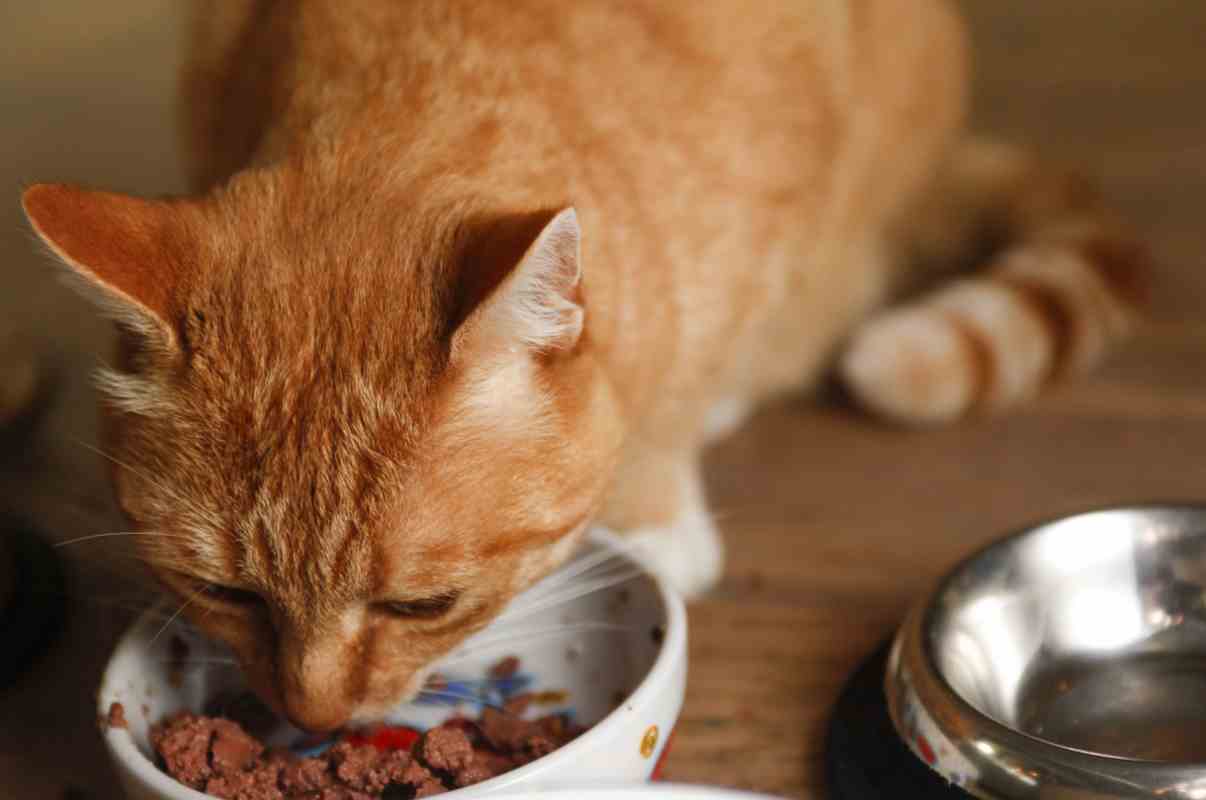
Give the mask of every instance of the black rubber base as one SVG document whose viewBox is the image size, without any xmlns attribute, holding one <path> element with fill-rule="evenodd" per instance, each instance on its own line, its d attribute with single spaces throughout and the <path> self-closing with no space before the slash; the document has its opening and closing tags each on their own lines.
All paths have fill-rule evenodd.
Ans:
<svg viewBox="0 0 1206 800">
<path fill-rule="evenodd" d="M 933 771 L 907 747 L 897 734 L 889 716 L 883 683 L 891 643 L 882 646 L 863 664 L 847 683 L 835 707 L 830 723 L 824 756 L 830 797 L 834 800 L 886 800 L 890 799 L 963 800 L 973 797 Z"/>
<path fill-rule="evenodd" d="M 0 678 L 0 689 L 4 689 L 26 673 L 62 632 L 66 616 L 66 581 L 61 559 L 46 540 L 24 523 L 8 517 L 0 517 L 0 534 L 14 563 L 16 583 L 12 597 L 6 608 L 0 608 Z"/>
</svg>

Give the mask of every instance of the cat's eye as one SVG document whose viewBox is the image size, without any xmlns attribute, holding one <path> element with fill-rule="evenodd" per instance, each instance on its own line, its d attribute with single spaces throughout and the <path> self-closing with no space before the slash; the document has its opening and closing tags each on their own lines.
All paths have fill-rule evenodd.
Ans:
<svg viewBox="0 0 1206 800">
<path fill-rule="evenodd" d="M 459 596 L 458 592 L 450 592 L 424 599 L 400 601 L 389 601 L 378 604 L 380 608 L 390 615 L 401 618 L 414 619 L 435 619 L 447 614 L 454 606 Z"/>
<path fill-rule="evenodd" d="M 204 582 L 199 585 L 198 594 L 208 599 L 232 605 L 249 606 L 261 604 L 263 600 L 259 594 L 249 590 L 214 583 Z"/>
</svg>

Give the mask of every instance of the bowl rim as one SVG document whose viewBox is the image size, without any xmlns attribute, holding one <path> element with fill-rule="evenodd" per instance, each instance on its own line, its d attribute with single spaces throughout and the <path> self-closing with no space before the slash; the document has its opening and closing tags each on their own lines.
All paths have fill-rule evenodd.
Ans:
<svg viewBox="0 0 1206 800">
<path fill-rule="evenodd" d="M 621 712 L 628 707 L 636 708 L 648 704 L 650 696 L 661 690 L 679 668 L 685 669 L 687 657 L 687 620 L 684 600 L 664 579 L 636 556 L 619 535 L 597 524 L 589 531 L 587 540 L 611 549 L 639 569 L 642 575 L 652 581 L 665 614 L 665 635 L 652 666 L 625 699 L 579 737 L 554 751 L 525 765 L 477 784 L 453 790 L 466 798 L 489 794 L 510 794 L 497 790 L 553 768 L 566 759 L 572 759 L 590 743 L 585 740 L 597 731 L 603 735 L 622 723 Z M 160 769 L 138 747 L 127 729 L 105 727 L 103 738 L 111 757 L 128 767 L 143 781 L 166 796 L 187 800 L 212 800 L 212 796 L 181 783 Z M 97 693 L 97 708 L 100 719 L 105 719 L 111 702 L 106 700 L 107 691 L 117 680 L 111 673 L 116 655 L 127 646 L 130 638 L 144 623 L 154 607 L 138 617 L 123 633 L 108 660 Z"/>
<path fill-rule="evenodd" d="M 568 800 L 579 798 L 590 800 L 604 800 L 608 798 L 638 797 L 653 800 L 683 793 L 682 797 L 688 800 L 763 800 L 776 800 L 775 796 L 716 786 L 671 782 L 660 782 L 656 784 L 580 787 L 571 786 L 561 789 L 542 789 L 519 793 L 507 793 L 494 796 L 494 800 Z"/>
<path fill-rule="evenodd" d="M 1171 512 L 1200 514 L 1206 522 L 1206 501 L 1144 501 L 1119 505 L 1103 505 L 1068 514 L 1052 515 L 1019 527 L 979 548 L 960 560 L 945 573 L 925 599 L 915 629 L 924 665 L 938 686 L 964 715 L 973 718 L 993 735 L 1007 741 L 1022 741 L 1030 752 L 1045 750 L 1092 761 L 1164 769 L 1201 769 L 1206 767 L 1206 761 L 1172 761 L 1129 757 L 1073 747 L 1040 737 L 1004 723 L 977 709 L 952 686 L 938 664 L 934 647 L 934 637 L 930 635 L 939 601 L 972 564 L 992 552 L 1006 549 L 1056 524 L 1105 514 Z"/>
</svg>

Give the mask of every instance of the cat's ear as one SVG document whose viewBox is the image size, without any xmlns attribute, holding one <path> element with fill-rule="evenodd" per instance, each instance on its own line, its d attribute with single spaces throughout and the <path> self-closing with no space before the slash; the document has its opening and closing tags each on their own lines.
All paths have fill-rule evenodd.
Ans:
<svg viewBox="0 0 1206 800">
<path fill-rule="evenodd" d="M 494 223 L 477 241 L 471 251 L 468 279 L 462 287 L 467 304 L 474 309 L 456 336 L 483 334 L 494 340 L 546 353 L 569 352 L 577 344 L 583 331 L 584 313 L 580 290 L 581 264 L 580 227 L 575 209 L 571 207 L 555 213 L 534 214 Z"/>
<path fill-rule="evenodd" d="M 143 334 L 174 342 L 181 260 L 176 258 L 180 224 L 174 209 L 167 203 L 60 184 L 36 184 L 25 190 L 21 201 L 31 225 L 48 247 L 81 279 L 86 292 L 123 323 Z"/>
</svg>

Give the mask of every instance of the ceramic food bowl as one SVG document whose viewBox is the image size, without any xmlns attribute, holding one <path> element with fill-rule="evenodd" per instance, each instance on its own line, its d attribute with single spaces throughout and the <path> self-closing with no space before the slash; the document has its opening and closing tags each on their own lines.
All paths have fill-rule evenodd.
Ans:
<svg viewBox="0 0 1206 800">
<path fill-rule="evenodd" d="M 1104 510 L 1059 519 L 1024 530 L 982 551 L 957 566 L 913 612 L 899 633 L 888 666 L 885 687 L 893 723 L 915 753 L 940 773 L 975 796 L 991 798 L 1096 798 L 1153 797 L 1183 800 L 1206 797 L 1206 506 L 1155 505 Z"/>
<path fill-rule="evenodd" d="M 398 707 L 387 721 L 426 729 L 457 713 L 475 716 L 484 704 L 500 700 L 496 693 L 520 687 L 548 694 L 545 706 L 529 709 L 527 716 L 564 712 L 591 729 L 559 750 L 503 775 L 452 793 L 465 798 L 568 786 L 636 783 L 650 779 L 665 750 L 683 701 L 687 666 L 685 610 L 681 599 L 640 565 L 610 534 L 596 530 L 584 554 L 514 602 L 497 621 L 461 646 L 439 670 L 447 681 L 441 692 Z M 201 713 L 210 697 L 244 688 L 240 671 L 219 647 L 200 638 L 177 619 L 164 626 L 162 610 L 144 615 L 123 637 L 111 658 L 98 695 L 98 710 L 103 720 L 114 702 L 123 704 L 127 727 L 103 725 L 103 736 L 127 795 L 132 800 L 203 800 L 208 796 L 180 784 L 156 766 L 148 738 L 150 726 L 181 708 Z M 509 688 L 479 681 L 493 663 L 511 654 L 520 657 L 520 668 Z M 271 745 L 298 748 L 304 734 L 282 722 L 266 740 Z"/>
<path fill-rule="evenodd" d="M 772 800 L 768 796 L 715 788 L 685 785 L 663 784 L 653 786 L 618 788 L 573 789 L 558 791 L 536 792 L 500 795 L 496 800 Z"/>
</svg>

